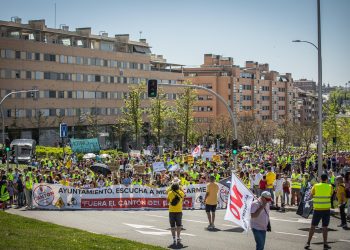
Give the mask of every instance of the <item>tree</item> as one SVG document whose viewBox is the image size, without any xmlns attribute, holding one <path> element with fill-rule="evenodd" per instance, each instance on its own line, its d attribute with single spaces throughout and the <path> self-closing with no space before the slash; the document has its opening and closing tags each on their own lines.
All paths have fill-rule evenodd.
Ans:
<svg viewBox="0 0 350 250">
<path fill-rule="evenodd" d="M 179 129 L 180 134 L 182 134 L 184 138 L 185 147 L 187 148 L 189 143 L 188 139 L 189 135 L 193 128 L 193 105 L 196 99 L 197 99 L 196 95 L 196 91 L 193 89 L 188 87 L 184 87 L 184 91 L 183 93 L 179 95 L 179 99 L 176 100 L 176 110 L 174 114 L 174 118 L 178 126 L 178 131 Z M 190 85 L 191 81 L 187 81 L 183 84 Z"/>
<path fill-rule="evenodd" d="M 298 142 L 299 140 L 300 144 L 300 145 L 305 147 L 306 149 L 307 155 L 309 152 L 311 144 L 315 142 L 317 133 L 317 123 L 314 121 L 311 122 L 302 124 L 295 124 L 293 125 L 294 131 L 295 132 L 294 135 Z"/>
<path fill-rule="evenodd" d="M 125 104 L 125 108 L 123 111 L 122 122 L 131 128 L 132 129 L 134 138 L 135 138 L 136 146 L 138 149 L 140 146 L 140 139 L 142 128 L 142 122 L 143 124 L 142 118 L 141 101 L 141 97 L 145 92 L 145 84 L 143 81 L 141 84 L 134 86 L 130 87 L 130 91 L 128 95 L 128 98 L 124 98 Z"/>
<path fill-rule="evenodd" d="M 324 115 L 325 113 L 325 119 L 323 123 L 323 136 L 327 150 L 330 146 L 334 151 L 336 149 L 336 145 L 339 140 L 338 135 L 337 137 L 338 132 L 337 115 L 339 112 L 339 105 L 334 101 L 335 100 L 327 102 L 324 106 L 323 104 Z M 331 145 L 328 144 L 331 142 Z"/>
<path fill-rule="evenodd" d="M 161 88 L 159 88 L 157 97 L 155 99 L 151 99 L 149 118 L 152 132 L 156 135 L 156 145 L 160 145 L 161 139 L 162 136 L 164 131 L 165 121 L 169 118 L 170 110 L 169 106 L 166 105 L 166 96 Z"/>
<path fill-rule="evenodd" d="M 228 145 L 229 145 L 233 138 L 233 125 L 231 120 L 230 117 L 224 115 L 220 115 L 217 119 L 216 118 L 214 123 L 213 130 L 214 134 L 218 135 L 220 139 L 221 138 L 224 139 L 225 144 Z"/>
</svg>

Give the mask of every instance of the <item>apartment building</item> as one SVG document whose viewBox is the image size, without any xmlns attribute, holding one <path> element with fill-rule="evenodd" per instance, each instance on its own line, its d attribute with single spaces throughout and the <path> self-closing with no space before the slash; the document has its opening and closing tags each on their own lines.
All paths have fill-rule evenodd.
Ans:
<svg viewBox="0 0 350 250">
<path fill-rule="evenodd" d="M 294 80 L 294 86 L 304 91 L 309 92 L 315 94 L 316 94 L 317 89 L 316 88 L 316 82 L 312 80 L 304 79 L 300 79 L 298 80 Z"/>
<path fill-rule="evenodd" d="M 296 87 L 295 87 L 293 95 L 293 102 L 295 106 L 293 110 L 293 121 L 298 123 L 305 124 L 317 121 L 318 119 L 318 98 L 317 94 L 303 90 L 303 89 Z"/>
<path fill-rule="evenodd" d="M 259 120 L 272 120 L 276 121 L 284 119 L 292 120 L 293 96 L 293 80 L 291 74 L 287 73 L 283 75 L 275 71 L 269 71 L 269 64 L 261 64 L 251 61 L 247 61 L 244 67 L 234 65 L 233 58 L 210 54 L 204 54 L 204 62 L 200 67 L 192 68 L 184 68 L 184 75 L 186 79 L 190 80 L 195 84 L 203 86 L 213 90 L 223 97 L 240 120 L 246 117 L 254 117 Z M 217 117 L 223 115 L 228 115 L 226 107 L 215 97 L 201 90 L 198 93 L 198 100 L 195 105 L 195 122 L 200 123 L 210 123 Z"/>
<path fill-rule="evenodd" d="M 97 35 L 92 34 L 91 28 L 77 28 L 72 32 L 68 26 L 63 26 L 59 29 L 49 28 L 45 25 L 45 20 L 31 20 L 26 24 L 21 23 L 21 19 L 16 18 L 13 22 L 0 21 L 0 80 L 1 98 L 11 92 L 20 90 L 39 89 L 39 94 L 33 99 L 30 93 L 12 95 L 4 101 L 2 107 L 4 112 L 6 135 L 11 138 L 11 132 L 19 133 L 15 137 L 40 139 L 39 144 L 53 145 L 58 139 L 58 129 L 59 123 L 64 122 L 68 124 L 70 138 L 75 135 L 75 126 L 87 124 L 86 115 L 91 114 L 96 115 L 98 124 L 108 137 L 110 125 L 115 123 L 116 119 L 121 115 L 124 104 L 123 97 L 127 95 L 130 85 L 137 84 L 148 79 L 156 79 L 164 83 L 175 83 L 184 79 L 180 69 L 182 65 L 167 63 L 163 56 L 151 55 L 151 48 L 145 38 L 138 41 L 132 41 L 127 33 L 111 37 L 105 32 L 101 32 Z M 180 90 L 170 87 L 167 92 L 170 100 Z M 148 106 L 147 96 L 143 96 L 143 106 Z"/>
</svg>

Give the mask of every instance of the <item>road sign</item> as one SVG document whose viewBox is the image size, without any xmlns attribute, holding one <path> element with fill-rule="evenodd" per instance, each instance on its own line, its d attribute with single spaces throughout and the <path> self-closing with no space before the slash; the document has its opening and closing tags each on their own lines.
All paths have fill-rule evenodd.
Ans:
<svg viewBox="0 0 350 250">
<path fill-rule="evenodd" d="M 60 126 L 60 138 L 64 138 L 68 137 L 68 127 L 66 123 L 61 123 Z"/>
</svg>

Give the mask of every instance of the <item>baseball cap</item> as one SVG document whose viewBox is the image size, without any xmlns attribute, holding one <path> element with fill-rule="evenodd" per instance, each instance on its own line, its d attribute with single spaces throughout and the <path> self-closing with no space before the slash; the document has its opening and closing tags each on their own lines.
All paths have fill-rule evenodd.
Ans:
<svg viewBox="0 0 350 250">
<path fill-rule="evenodd" d="M 271 200 L 271 196 L 270 192 L 266 191 L 264 191 L 263 193 L 262 191 L 261 197 L 265 198 L 267 201 L 271 201 L 272 199 Z"/>
</svg>

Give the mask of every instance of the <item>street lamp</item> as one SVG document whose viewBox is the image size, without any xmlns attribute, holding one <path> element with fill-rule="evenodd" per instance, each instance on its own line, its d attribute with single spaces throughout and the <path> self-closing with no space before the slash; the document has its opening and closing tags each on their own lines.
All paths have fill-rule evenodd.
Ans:
<svg viewBox="0 0 350 250">
<path fill-rule="evenodd" d="M 5 143 L 5 127 L 4 114 L 2 104 L 5 100 L 8 97 L 14 94 L 21 93 L 32 93 L 39 92 L 39 90 L 35 89 L 31 89 L 33 90 L 27 90 L 15 91 L 11 92 L 4 96 L 0 102 L 1 111 L 2 117 L 2 136 L 3 146 Z"/>
<path fill-rule="evenodd" d="M 321 26 L 320 5 L 320 0 L 317 0 L 317 16 L 318 38 L 318 46 L 311 42 L 302 40 L 294 40 L 291 42 L 299 42 L 306 43 L 310 44 L 315 47 L 318 52 L 318 176 L 320 177 L 322 174 L 323 162 L 322 158 L 323 154 L 322 135 L 322 85 L 322 64 L 321 43 Z"/>
</svg>

